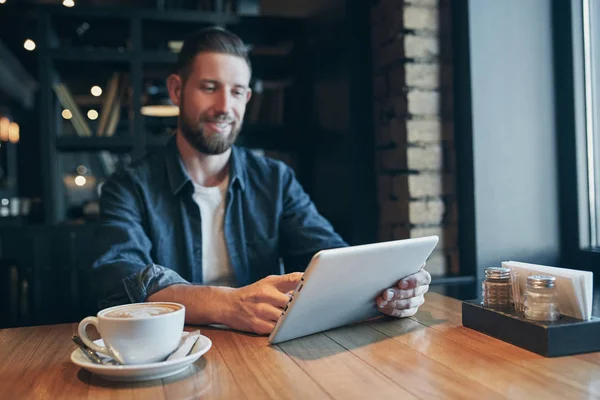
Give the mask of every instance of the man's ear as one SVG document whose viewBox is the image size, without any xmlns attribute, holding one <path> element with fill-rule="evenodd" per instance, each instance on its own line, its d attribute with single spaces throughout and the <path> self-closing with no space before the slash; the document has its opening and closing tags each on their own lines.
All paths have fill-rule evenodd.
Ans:
<svg viewBox="0 0 600 400">
<path fill-rule="evenodd" d="M 180 102 L 181 96 L 183 89 L 183 82 L 180 76 L 176 74 L 170 74 L 167 79 L 167 86 L 169 94 L 170 99 L 173 104 L 180 107 Z"/>
<path fill-rule="evenodd" d="M 249 102 L 252 95 L 252 89 L 250 88 L 248 88 L 247 93 L 246 105 Z"/>
</svg>

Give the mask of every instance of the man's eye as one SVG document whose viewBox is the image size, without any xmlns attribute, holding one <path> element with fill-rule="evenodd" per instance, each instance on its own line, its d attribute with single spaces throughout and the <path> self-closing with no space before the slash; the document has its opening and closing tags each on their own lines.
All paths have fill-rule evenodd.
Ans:
<svg viewBox="0 0 600 400">
<path fill-rule="evenodd" d="M 206 85 L 207 86 L 202 86 L 202 89 L 203 91 L 211 93 L 215 91 L 216 88 L 214 86 Z"/>
<path fill-rule="evenodd" d="M 235 90 L 233 91 L 233 95 L 237 97 L 241 97 L 245 95 L 245 91 L 241 89 L 239 90 Z"/>
</svg>

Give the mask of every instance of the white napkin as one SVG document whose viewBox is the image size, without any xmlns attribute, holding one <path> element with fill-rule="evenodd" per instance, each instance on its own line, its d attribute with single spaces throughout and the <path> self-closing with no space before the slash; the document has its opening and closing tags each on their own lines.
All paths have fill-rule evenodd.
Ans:
<svg viewBox="0 0 600 400">
<path fill-rule="evenodd" d="M 502 262 L 502 266 L 510 269 L 518 274 L 518 282 L 519 288 L 515 288 L 520 292 L 522 299 L 526 287 L 527 277 L 531 275 L 550 275 L 556 277 L 556 284 L 558 295 L 558 307 L 561 314 L 583 320 L 587 320 L 591 319 L 593 291 L 593 273 L 589 271 L 585 271 L 554 267 L 511 261 Z"/>
<path fill-rule="evenodd" d="M 188 355 L 200 336 L 200 330 L 196 330 L 187 334 L 183 333 L 181 341 L 177 349 L 167 357 L 166 361 L 177 360 L 185 357 Z"/>
</svg>

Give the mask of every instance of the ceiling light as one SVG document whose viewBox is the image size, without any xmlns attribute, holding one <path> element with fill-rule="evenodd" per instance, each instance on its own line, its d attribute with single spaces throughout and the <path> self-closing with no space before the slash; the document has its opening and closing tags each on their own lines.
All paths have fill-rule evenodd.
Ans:
<svg viewBox="0 0 600 400">
<path fill-rule="evenodd" d="M 74 6 L 75 6 L 75 4 L 74 0 L 63 0 L 63 4 L 65 7 L 69 7 L 70 8 Z"/>
<path fill-rule="evenodd" d="M 72 112 L 68 109 L 64 109 L 61 114 L 64 119 L 69 120 L 73 117 Z"/>
<path fill-rule="evenodd" d="M 76 185 L 80 187 L 84 186 L 85 185 L 87 180 L 86 179 L 84 176 L 80 175 L 77 175 L 74 180 Z"/>
<path fill-rule="evenodd" d="M 90 120 L 95 120 L 97 119 L 99 115 L 97 111 L 93 109 L 92 109 L 87 112 L 87 115 Z"/>
<path fill-rule="evenodd" d="M 91 89 L 91 94 L 96 97 L 99 97 L 102 93 L 102 89 L 98 86 L 93 86 Z"/>
<path fill-rule="evenodd" d="M 25 49 L 29 51 L 33 51 L 36 47 L 36 45 L 34 41 L 30 39 L 26 39 L 23 46 L 24 46 Z"/>
<path fill-rule="evenodd" d="M 168 46 L 171 51 L 175 53 L 179 53 L 180 52 L 183 45 L 183 41 L 170 40 L 169 42 L 168 40 Z"/>
<path fill-rule="evenodd" d="M 174 117 L 179 115 L 179 108 L 173 105 L 150 105 L 141 107 L 141 114 L 145 116 L 156 117 Z"/>
<path fill-rule="evenodd" d="M 6 0 L 0 0 L 0 4 L 2 4 L 6 3 Z"/>
</svg>

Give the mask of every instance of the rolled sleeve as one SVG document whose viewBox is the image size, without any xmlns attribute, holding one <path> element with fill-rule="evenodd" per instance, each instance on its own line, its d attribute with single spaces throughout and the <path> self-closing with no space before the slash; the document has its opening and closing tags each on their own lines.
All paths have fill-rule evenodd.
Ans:
<svg viewBox="0 0 600 400">
<path fill-rule="evenodd" d="M 123 279 L 123 283 L 126 291 L 131 302 L 141 302 L 145 301 L 147 297 L 169 286 L 176 284 L 191 284 L 174 271 L 168 268 L 154 264 L 148 266 L 141 271 L 135 273 Z"/>
</svg>

